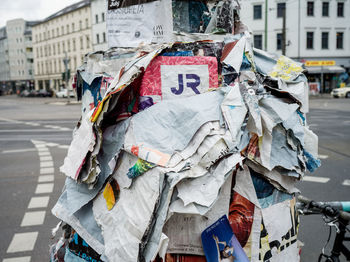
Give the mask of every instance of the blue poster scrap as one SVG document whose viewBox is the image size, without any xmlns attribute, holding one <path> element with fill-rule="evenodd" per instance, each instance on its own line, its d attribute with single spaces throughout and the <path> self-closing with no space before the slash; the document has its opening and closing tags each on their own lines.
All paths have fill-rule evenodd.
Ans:
<svg viewBox="0 0 350 262">
<path fill-rule="evenodd" d="M 249 260 L 240 244 L 234 234 L 228 220 L 226 214 L 220 218 L 220 219 L 203 231 L 201 236 L 203 248 L 207 261 L 208 262 L 249 262 Z"/>
</svg>

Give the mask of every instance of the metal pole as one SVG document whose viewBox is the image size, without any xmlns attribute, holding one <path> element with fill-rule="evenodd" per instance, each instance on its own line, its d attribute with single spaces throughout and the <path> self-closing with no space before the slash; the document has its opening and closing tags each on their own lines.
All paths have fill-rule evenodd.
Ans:
<svg viewBox="0 0 350 262">
<path fill-rule="evenodd" d="M 284 8 L 283 11 L 283 20 L 282 37 L 282 55 L 286 55 L 286 8 Z"/>
<path fill-rule="evenodd" d="M 324 89 L 324 77 L 323 70 L 323 66 L 321 66 L 321 90 L 323 94 L 325 90 Z"/>
<path fill-rule="evenodd" d="M 264 46 L 264 50 L 267 51 L 267 47 L 268 41 L 267 43 L 268 37 L 268 0 L 265 0 L 265 31 Z"/>
<path fill-rule="evenodd" d="M 67 53 L 68 52 L 64 51 L 65 55 L 65 58 L 63 60 L 65 67 L 65 80 L 66 84 L 67 96 L 67 103 L 70 103 L 69 84 L 68 85 L 69 80 L 68 75 L 68 65 L 70 60 L 67 55 Z"/>
</svg>

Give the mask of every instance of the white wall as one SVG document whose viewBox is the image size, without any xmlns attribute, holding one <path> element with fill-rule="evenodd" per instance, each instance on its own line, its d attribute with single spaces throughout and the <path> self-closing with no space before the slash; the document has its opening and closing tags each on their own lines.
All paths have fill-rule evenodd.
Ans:
<svg viewBox="0 0 350 262">
<path fill-rule="evenodd" d="M 92 29 L 93 47 L 94 51 L 99 51 L 103 50 L 104 51 L 108 49 L 107 40 L 106 24 L 107 6 L 107 0 L 92 0 L 91 3 L 91 11 L 92 25 Z M 99 43 L 97 40 L 97 34 L 99 37 Z M 98 17 L 98 21 L 96 21 L 96 16 Z M 104 38 L 105 35 L 105 40 Z"/>
<path fill-rule="evenodd" d="M 287 10 L 286 17 L 286 27 L 287 43 L 290 43 L 286 48 L 286 55 L 294 58 L 311 59 L 323 58 L 328 59 L 344 60 L 343 63 L 347 63 L 347 67 L 350 67 L 350 0 L 328 0 L 329 4 L 329 17 L 322 17 L 322 2 L 328 1 L 314 0 L 314 17 L 307 16 L 307 0 L 254 0 L 240 0 L 241 10 L 240 15 L 243 22 L 248 25 L 254 34 L 262 34 L 264 44 L 265 32 L 265 4 L 267 1 L 268 7 L 268 11 L 267 15 L 268 19 L 268 42 L 267 51 L 269 52 L 281 54 L 281 50 L 276 50 L 276 34 L 282 32 L 282 18 L 277 18 L 277 3 L 285 1 Z M 262 4 L 262 19 L 258 20 L 253 20 L 253 4 Z M 306 31 L 314 32 L 314 45 L 313 49 L 306 49 Z M 329 32 L 329 49 L 321 49 L 321 36 L 322 32 Z M 343 49 L 336 49 L 336 32 L 344 32 Z M 344 2 L 344 17 L 337 17 L 337 4 L 339 1 Z"/>
</svg>

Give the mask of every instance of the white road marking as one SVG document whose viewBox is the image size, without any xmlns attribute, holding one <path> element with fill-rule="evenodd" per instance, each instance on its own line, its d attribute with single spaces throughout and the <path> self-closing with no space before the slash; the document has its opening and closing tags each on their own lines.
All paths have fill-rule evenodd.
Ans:
<svg viewBox="0 0 350 262">
<path fill-rule="evenodd" d="M 49 200 L 49 196 L 45 196 L 41 197 L 32 197 L 29 203 L 28 208 L 28 209 L 37 208 L 46 208 L 48 206 Z"/>
<path fill-rule="evenodd" d="M 309 127 L 317 127 L 319 125 L 317 124 L 309 124 Z"/>
<path fill-rule="evenodd" d="M 38 179 L 38 183 L 47 182 L 53 182 L 54 180 L 54 175 L 42 175 L 44 176 L 39 176 Z"/>
<path fill-rule="evenodd" d="M 318 155 L 319 159 L 326 159 L 330 156 L 326 155 L 322 155 L 320 154 Z"/>
<path fill-rule="evenodd" d="M 40 159 L 40 161 L 52 161 L 52 157 L 50 156 L 41 156 Z"/>
<path fill-rule="evenodd" d="M 306 176 L 304 176 L 303 181 L 313 182 L 322 183 L 327 183 L 330 179 L 331 178 L 322 177 Z"/>
<path fill-rule="evenodd" d="M 30 141 L 34 144 L 45 144 L 45 142 L 44 141 L 36 140 L 32 140 Z"/>
<path fill-rule="evenodd" d="M 21 225 L 21 227 L 30 226 L 42 225 L 44 222 L 46 211 L 33 211 L 31 212 L 26 212 L 23 218 Z"/>
<path fill-rule="evenodd" d="M 26 251 L 31 251 L 33 250 L 38 236 L 38 232 L 29 232 L 27 233 L 16 233 L 13 238 L 7 250 L 7 253 L 12 253 Z"/>
<path fill-rule="evenodd" d="M 54 172 L 54 168 L 52 167 L 44 167 L 46 168 L 41 168 L 40 170 L 40 174 L 53 174 Z"/>
<path fill-rule="evenodd" d="M 29 262 L 31 261 L 31 257 L 29 256 L 25 256 L 27 257 L 22 257 L 6 258 L 1 261 L 3 262 Z"/>
<path fill-rule="evenodd" d="M 49 167 L 53 167 L 53 161 L 42 161 L 44 162 L 40 162 L 40 168 Z"/>
<path fill-rule="evenodd" d="M 40 124 L 38 123 L 31 123 L 27 122 L 24 124 L 32 126 L 40 126 Z"/>
<path fill-rule="evenodd" d="M 73 129 L 69 129 L 63 128 L 61 129 L 6 129 L 0 130 L 0 133 L 20 133 L 31 132 L 35 133 L 40 132 L 51 132 L 66 131 L 70 131 Z"/>
<path fill-rule="evenodd" d="M 49 152 L 49 150 L 46 146 L 44 147 L 37 147 L 38 152 Z"/>
<path fill-rule="evenodd" d="M 46 143 L 46 146 L 51 147 L 59 146 L 59 144 L 55 143 Z"/>
<path fill-rule="evenodd" d="M 350 186 L 350 179 L 347 179 L 343 181 L 342 185 L 346 186 Z"/>
<path fill-rule="evenodd" d="M 44 127 L 49 128 L 56 128 L 56 126 L 50 125 L 44 125 Z"/>
<path fill-rule="evenodd" d="M 69 149 L 69 145 L 62 145 L 58 146 L 58 148 L 63 149 Z"/>
<path fill-rule="evenodd" d="M 51 155 L 49 151 L 39 151 L 38 154 L 40 156 L 46 156 Z"/>
<path fill-rule="evenodd" d="M 23 149 L 9 150 L 5 150 L 1 152 L 3 153 L 18 153 L 29 152 L 36 151 L 36 149 L 34 148 L 29 148 L 27 149 Z"/>
<path fill-rule="evenodd" d="M 63 128 L 65 127 L 58 129 L 61 131 L 72 131 L 72 129 L 68 128 Z"/>
<path fill-rule="evenodd" d="M 42 144 L 38 143 L 40 144 L 35 144 L 36 148 L 41 149 L 42 148 L 46 148 L 46 144 L 42 143 L 44 144 Z"/>
<path fill-rule="evenodd" d="M 36 188 L 35 194 L 50 193 L 52 193 L 54 186 L 54 184 L 52 183 L 47 183 L 45 184 L 38 184 Z"/>
</svg>

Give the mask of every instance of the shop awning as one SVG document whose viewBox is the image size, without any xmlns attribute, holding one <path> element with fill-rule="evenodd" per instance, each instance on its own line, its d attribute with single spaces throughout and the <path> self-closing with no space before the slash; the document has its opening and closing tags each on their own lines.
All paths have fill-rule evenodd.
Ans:
<svg viewBox="0 0 350 262">
<path fill-rule="evenodd" d="M 343 67 L 337 66 L 322 66 L 324 67 L 318 66 L 315 66 L 311 67 L 306 67 L 308 73 L 311 74 L 319 74 L 323 72 L 324 73 L 335 73 L 333 74 L 340 73 L 338 74 L 345 72 L 345 69 Z"/>
</svg>

